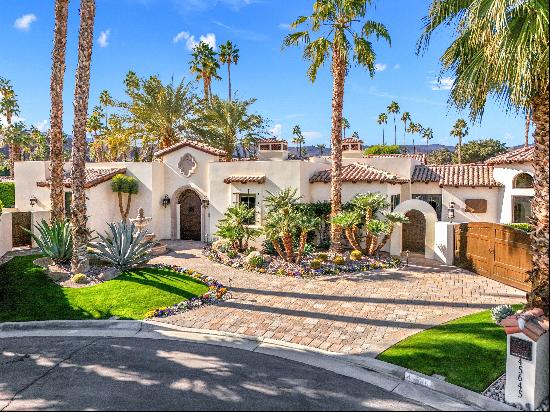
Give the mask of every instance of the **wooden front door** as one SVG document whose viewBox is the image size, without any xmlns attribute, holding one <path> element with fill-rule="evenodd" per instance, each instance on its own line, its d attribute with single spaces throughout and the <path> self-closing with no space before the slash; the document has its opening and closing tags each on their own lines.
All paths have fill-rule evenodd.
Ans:
<svg viewBox="0 0 550 412">
<path fill-rule="evenodd" d="M 200 198 L 193 190 L 188 190 L 181 194 L 179 201 L 180 209 L 180 240 L 188 240 L 201 241 L 201 231 L 202 203 Z"/>
<path fill-rule="evenodd" d="M 531 288 L 528 280 L 529 274 L 532 269 L 532 256 L 530 248 L 530 238 L 529 234 L 498 224 L 488 223 L 471 223 L 457 226 L 455 230 L 455 265 L 471 270 L 481 275 L 528 292 Z"/>
<path fill-rule="evenodd" d="M 406 217 L 410 219 L 410 223 L 402 225 L 402 250 L 411 252 L 425 254 L 426 223 L 426 220 L 423 213 L 417 210 L 412 210 L 406 213 Z"/>
<path fill-rule="evenodd" d="M 31 230 L 31 212 L 12 212 L 12 243 L 13 247 L 31 246 L 32 241 L 31 236 L 28 232 L 23 229 Z"/>
</svg>

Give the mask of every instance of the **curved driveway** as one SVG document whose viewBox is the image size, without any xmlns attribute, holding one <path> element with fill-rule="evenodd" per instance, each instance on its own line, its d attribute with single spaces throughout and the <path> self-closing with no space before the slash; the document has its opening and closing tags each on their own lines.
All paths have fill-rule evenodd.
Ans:
<svg viewBox="0 0 550 412">
<path fill-rule="evenodd" d="M 427 408 L 364 382 L 345 377 L 317 368 L 261 354 L 236 349 L 176 341 L 123 338 L 41 337 L 0 339 L 0 410 L 81 410 L 85 409 L 108 410 L 426 410 Z"/>
</svg>

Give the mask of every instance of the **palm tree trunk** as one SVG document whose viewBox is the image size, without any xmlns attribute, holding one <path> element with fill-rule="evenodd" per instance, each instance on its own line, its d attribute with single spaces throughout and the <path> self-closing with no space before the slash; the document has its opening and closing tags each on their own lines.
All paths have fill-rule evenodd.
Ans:
<svg viewBox="0 0 550 412">
<path fill-rule="evenodd" d="M 394 117 L 394 145 L 397 146 L 397 128 L 395 114 Z"/>
<path fill-rule="evenodd" d="M 377 247 L 375 253 L 381 251 L 391 238 L 392 234 L 394 230 L 394 226 L 392 225 L 390 225 L 386 234 L 382 240 Z"/>
<path fill-rule="evenodd" d="M 10 177 L 13 178 L 14 176 L 14 166 L 15 160 L 14 155 L 15 157 L 14 150 L 14 145 L 10 144 L 8 145 L 9 157 L 9 169 Z"/>
<path fill-rule="evenodd" d="M 333 55 L 332 71 L 333 79 L 332 114 L 332 129 L 331 133 L 332 155 L 331 203 L 332 211 L 331 216 L 334 217 L 342 211 L 342 123 L 346 69 L 346 62 L 344 57 L 337 51 L 339 47 L 335 47 Z M 338 253 L 342 251 L 342 228 L 333 224 L 331 227 L 331 249 Z"/>
<path fill-rule="evenodd" d="M 525 147 L 527 147 L 529 146 L 530 134 L 530 128 L 532 120 L 532 115 L 533 117 L 532 111 L 531 109 L 527 109 L 526 119 L 525 138 Z"/>
<path fill-rule="evenodd" d="M 78 63 L 76 74 L 74 104 L 74 115 L 72 161 L 72 189 L 73 195 L 72 214 L 73 254 L 71 267 L 74 273 L 80 273 L 86 271 L 89 267 L 86 248 L 88 242 L 87 215 L 85 185 L 86 151 L 86 129 L 90 84 L 90 70 L 92 55 L 95 12 L 95 0 L 81 0 L 80 7 L 80 23 L 78 47 Z"/>
<path fill-rule="evenodd" d="M 307 238 L 308 232 L 306 231 L 307 232 L 302 232 L 300 235 L 299 248 L 298 253 L 296 258 L 296 262 L 297 264 L 301 263 L 304 251 L 307 244 Z"/>
<path fill-rule="evenodd" d="M 280 257 L 284 260 L 286 260 L 285 256 L 279 243 L 278 239 L 272 239 L 271 241 L 275 250 Z"/>
<path fill-rule="evenodd" d="M 354 227 L 352 228 L 347 228 L 345 231 L 346 236 L 348 240 L 348 241 L 354 250 L 359 250 L 360 252 L 361 248 L 357 240 L 356 233 L 355 234 L 356 228 Z"/>
<path fill-rule="evenodd" d="M 203 79 L 204 95 L 204 99 L 205 101 L 209 101 L 209 90 L 208 79 L 206 75 L 204 73 L 203 75 Z"/>
<path fill-rule="evenodd" d="M 54 45 L 52 53 L 52 70 L 50 86 L 51 105 L 50 120 L 50 168 L 51 190 L 50 195 L 51 211 L 51 215 L 50 219 L 52 223 L 64 219 L 63 163 L 63 99 L 64 77 L 66 66 L 67 23 L 68 19 L 69 0 L 55 0 L 55 14 Z"/>
<path fill-rule="evenodd" d="M 385 128 L 383 128 L 383 138 L 382 145 L 385 146 Z"/>
<path fill-rule="evenodd" d="M 462 150 L 461 152 L 462 146 L 462 136 L 459 137 L 458 148 L 458 164 L 461 165 L 462 163 Z"/>
<path fill-rule="evenodd" d="M 406 148 L 406 142 L 407 126 L 407 121 L 405 121 L 404 124 L 404 136 L 403 143 Z"/>
<path fill-rule="evenodd" d="M 549 123 L 548 90 L 544 90 L 534 102 L 533 109 L 533 121 L 535 125 L 534 137 L 535 141 L 535 156 L 534 160 L 535 180 L 535 195 L 532 206 L 535 229 L 532 236 L 533 270 L 531 274 L 532 291 L 529 295 L 529 306 L 543 309 L 547 317 L 549 313 L 549 208 L 548 200 L 549 196 L 549 137 L 548 133 Z"/>
<path fill-rule="evenodd" d="M 292 262 L 294 257 L 293 250 L 293 242 L 292 235 L 288 232 L 284 232 L 282 237 L 283 245 L 284 248 L 286 253 L 286 261 L 288 262 Z"/>
<path fill-rule="evenodd" d="M 229 96 L 229 102 L 233 101 L 232 100 L 232 91 L 231 76 L 231 72 L 230 68 L 231 64 L 230 62 L 227 63 L 228 67 L 228 78 Z"/>
</svg>

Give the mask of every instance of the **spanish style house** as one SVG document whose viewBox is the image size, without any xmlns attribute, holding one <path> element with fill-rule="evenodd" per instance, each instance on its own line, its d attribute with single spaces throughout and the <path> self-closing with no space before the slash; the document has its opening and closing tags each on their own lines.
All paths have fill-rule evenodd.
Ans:
<svg viewBox="0 0 550 412">
<path fill-rule="evenodd" d="M 331 162 L 329 158 L 313 158 L 305 160 L 290 160 L 287 141 L 272 139 L 260 141 L 256 160 L 226 162 L 226 152 L 188 139 L 157 153 L 155 162 L 149 163 L 91 163 L 87 165 L 86 184 L 90 230 L 104 232 L 107 222 L 120 220 L 117 197 L 111 190 L 110 181 L 117 174 L 133 175 L 139 182 L 139 193 L 132 198 L 133 209 L 140 207 L 152 218 L 151 230 L 161 239 L 182 239 L 209 241 L 213 239 L 217 224 L 229 206 L 236 203 L 245 203 L 256 210 L 256 225 L 260 226 L 266 213 L 264 200 L 268 194 L 290 187 L 296 188 L 303 202 L 321 202 L 330 200 Z M 344 142 L 343 182 L 343 201 L 347 202 L 359 193 L 378 192 L 387 196 L 394 210 L 410 217 L 412 223 L 395 232 L 388 249 L 394 255 L 406 250 L 423 253 L 428 257 L 438 257 L 445 261 L 448 251 L 438 250 L 437 245 L 446 234 L 439 229 L 451 223 L 484 222 L 503 223 L 528 222 L 531 214 L 530 206 L 533 195 L 533 147 L 523 148 L 494 158 L 483 164 L 449 165 L 437 166 L 427 164 L 425 155 L 391 155 L 363 157 L 362 141 L 347 138 Z M 19 211 L 47 212 L 49 208 L 49 162 L 18 162 L 15 169 L 16 207 Z M 71 182 L 68 173 L 65 182 L 67 215 L 70 213 Z"/>
</svg>

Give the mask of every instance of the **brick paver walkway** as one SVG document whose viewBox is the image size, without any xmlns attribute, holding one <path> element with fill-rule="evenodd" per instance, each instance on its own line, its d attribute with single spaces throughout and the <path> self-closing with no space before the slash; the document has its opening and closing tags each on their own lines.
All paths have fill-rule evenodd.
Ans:
<svg viewBox="0 0 550 412">
<path fill-rule="evenodd" d="M 401 270 L 392 270 L 362 275 L 306 280 L 250 273 L 211 262 L 201 255 L 202 244 L 190 242 L 168 242 L 174 252 L 153 261 L 180 265 L 214 277 L 226 285 L 231 285 L 234 299 L 225 303 L 162 320 L 164 322 L 190 328 L 216 330 L 275 339 L 336 352 L 374 356 L 408 336 L 441 323 L 505 303 L 519 303 L 524 299 L 525 293 L 491 280 L 457 268 L 443 265 L 417 257 L 411 259 L 410 266 Z"/>
</svg>

